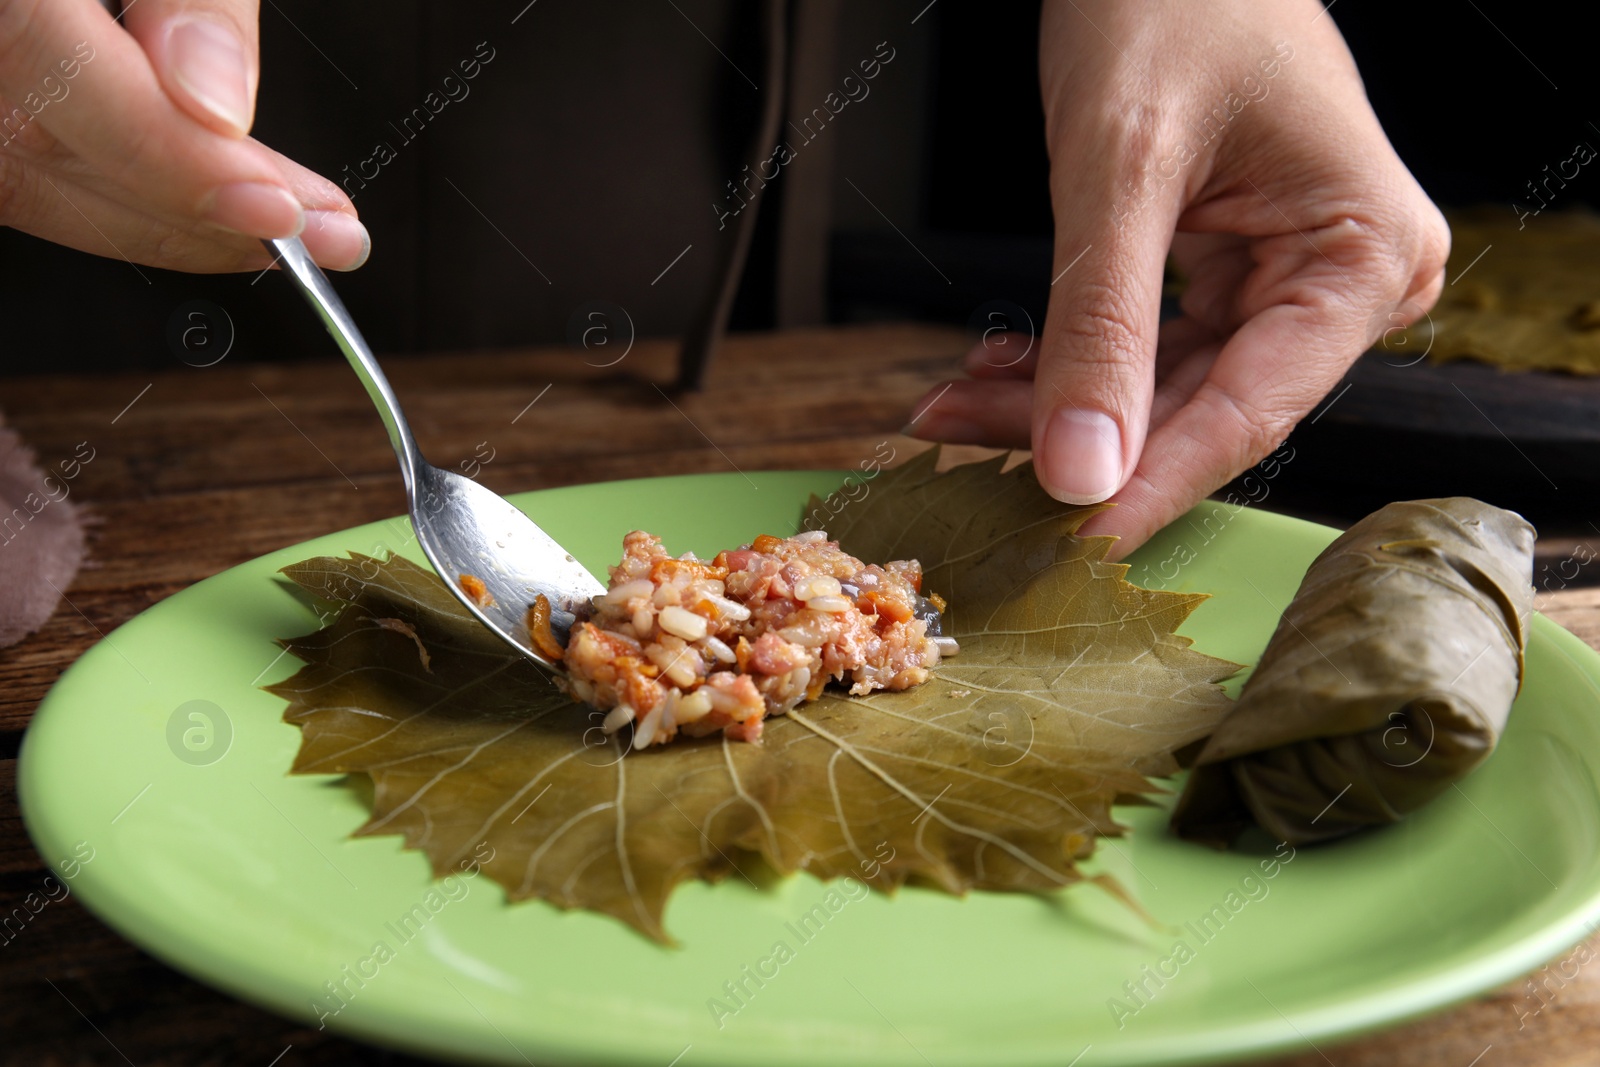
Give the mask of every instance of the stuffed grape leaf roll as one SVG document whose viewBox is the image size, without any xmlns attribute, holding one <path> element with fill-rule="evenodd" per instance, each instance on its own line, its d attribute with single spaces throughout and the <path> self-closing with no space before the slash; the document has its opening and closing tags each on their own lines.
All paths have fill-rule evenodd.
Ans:
<svg viewBox="0 0 1600 1067">
<path fill-rule="evenodd" d="M 1234 707 L 1204 745 L 1172 815 L 1172 828 L 1184 837 L 1226 848 L 1252 821 L 1279 840 L 1299 845 L 1397 821 L 1427 803 L 1480 764 L 1495 747 L 1521 683 L 1526 629 L 1533 606 L 1532 559 L 1535 531 L 1521 516 L 1468 497 L 1392 503 L 1355 524 L 1314 560 Z"/>
</svg>

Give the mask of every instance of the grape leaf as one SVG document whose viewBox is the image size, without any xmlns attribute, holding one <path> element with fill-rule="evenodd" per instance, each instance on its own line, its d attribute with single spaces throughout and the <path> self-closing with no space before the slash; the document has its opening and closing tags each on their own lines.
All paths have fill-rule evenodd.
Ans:
<svg viewBox="0 0 1600 1067">
<path fill-rule="evenodd" d="M 1137 589 L 1123 579 L 1126 567 L 1101 561 L 1110 539 L 1073 536 L 1095 508 L 1067 509 L 1042 493 L 1027 466 L 1002 474 L 999 461 L 936 474 L 931 453 L 810 506 L 808 522 L 825 515 L 848 551 L 870 561 L 918 557 L 926 567 L 925 587 L 949 599 L 945 630 L 963 645 L 922 687 L 854 699 L 838 689 L 769 723 L 759 745 L 708 737 L 630 753 L 599 729 L 601 713 L 569 701 L 533 663 L 512 656 L 457 603 L 434 574 L 401 558 L 316 558 L 284 569 L 294 583 L 342 609 L 327 627 L 283 643 L 307 665 L 270 690 L 290 702 L 284 718 L 303 729 L 294 774 L 367 774 L 373 782 L 372 815 L 358 835 L 401 834 L 443 875 L 476 858 L 513 901 L 536 896 L 560 907 L 603 911 L 666 943 L 663 913 L 673 886 L 692 877 L 716 881 L 735 873 L 740 855 L 756 854 L 780 874 L 805 869 L 824 879 L 850 875 L 884 891 L 913 880 L 955 893 L 978 889 L 1040 892 L 1076 883 L 1096 836 L 1118 834 L 1111 803 L 1154 788 L 1146 776 L 1174 771 L 1173 751 L 1211 732 L 1228 703 L 1217 683 L 1237 666 L 1199 653 L 1173 631 L 1203 597 Z"/>
<path fill-rule="evenodd" d="M 1442 290 L 1437 304 L 1421 320 L 1405 329 L 1398 328 L 1399 315 L 1390 313 L 1378 345 L 1392 366 L 1409 367 L 1425 355 L 1434 363 L 1470 358 L 1512 370 L 1551 370 L 1583 375 L 1600 374 L 1600 228 L 1600 216 L 1582 207 L 1548 214 L 1486 206 L 1447 212 L 1453 243 L 1446 267 L 1447 276 L 1457 280 Z"/>
</svg>

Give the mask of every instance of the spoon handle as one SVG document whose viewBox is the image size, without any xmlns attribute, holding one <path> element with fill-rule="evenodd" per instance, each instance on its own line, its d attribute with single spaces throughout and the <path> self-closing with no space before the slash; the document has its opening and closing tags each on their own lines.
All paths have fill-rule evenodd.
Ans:
<svg viewBox="0 0 1600 1067">
<path fill-rule="evenodd" d="M 299 237 L 282 239 L 264 239 L 263 243 L 313 308 L 365 387 L 385 425 L 395 452 L 400 461 L 408 495 L 414 497 L 416 490 L 416 473 L 421 456 L 396 395 L 352 318 L 331 284 L 309 254 Z"/>
</svg>

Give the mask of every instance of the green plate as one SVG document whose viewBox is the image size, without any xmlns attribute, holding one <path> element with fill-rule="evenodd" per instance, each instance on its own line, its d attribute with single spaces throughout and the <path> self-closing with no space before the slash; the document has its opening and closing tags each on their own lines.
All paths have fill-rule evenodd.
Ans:
<svg viewBox="0 0 1600 1067">
<path fill-rule="evenodd" d="M 394 837 L 350 839 L 365 817 L 362 794 L 340 777 L 287 777 L 300 732 L 279 720 L 284 703 L 257 688 L 297 669 L 271 640 L 311 629 L 316 620 L 274 577 L 280 567 L 316 554 L 393 549 L 420 561 L 403 519 L 329 535 L 258 559 L 195 585 L 133 619 L 83 656 L 46 698 L 25 737 L 18 780 L 25 819 L 39 850 L 95 913 L 140 946 L 200 979 L 267 1008 L 375 1042 L 456 1060 L 503 1063 L 710 1064 L 1182 1064 L 1318 1044 L 1460 1000 L 1543 964 L 1600 923 L 1600 657 L 1543 617 L 1533 623 L 1526 682 L 1500 750 L 1466 783 L 1402 825 L 1323 848 L 1220 854 L 1167 836 L 1164 807 L 1121 810 L 1132 836 L 1103 846 L 1095 862 L 1130 888 L 1157 922 L 1153 927 L 1091 885 L 1047 897 L 978 893 L 959 899 L 921 888 L 848 900 L 802 940 L 789 925 L 824 899 L 824 885 L 802 874 L 760 891 L 738 880 L 679 888 L 666 917 L 683 948 L 663 949 L 609 918 L 527 902 L 511 906 L 489 879 L 433 884 L 426 860 Z M 599 574 L 635 525 L 663 534 L 672 550 L 709 553 L 767 530 L 786 531 L 807 493 L 837 486 L 838 473 L 784 472 L 620 482 L 536 492 L 514 499 Z M 1184 626 L 1203 651 L 1249 663 L 1256 659 L 1306 566 L 1334 531 L 1249 509 L 1231 517 L 1180 520 L 1134 557 L 1134 578 L 1215 594 Z M 781 939 L 793 952 L 780 966 L 768 959 Z"/>
</svg>

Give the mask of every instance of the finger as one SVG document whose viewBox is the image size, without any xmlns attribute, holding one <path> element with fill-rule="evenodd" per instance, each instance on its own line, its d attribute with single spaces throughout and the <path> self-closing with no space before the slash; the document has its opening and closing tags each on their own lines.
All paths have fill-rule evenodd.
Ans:
<svg viewBox="0 0 1600 1067">
<path fill-rule="evenodd" d="M 1123 211 L 1122 190 L 1129 186 L 1141 155 L 1130 131 L 1110 131 L 1091 139 L 1075 138 L 1069 143 L 1095 143 L 1105 149 L 1051 170 L 1056 223 L 1054 278 L 1037 369 L 1031 432 L 1036 470 L 1043 488 L 1066 503 L 1089 504 L 1109 498 L 1126 483 L 1143 448 L 1151 400 L 1163 269 L 1177 211 L 1174 203 L 1153 202 Z"/>
<path fill-rule="evenodd" d="M 1398 305 L 1390 321 L 1399 326 L 1409 326 L 1422 319 L 1437 301 L 1445 284 L 1445 271 L 1441 269 L 1428 280 L 1417 279 L 1413 290 Z"/>
<path fill-rule="evenodd" d="M 202 220 L 255 237 L 283 237 L 299 232 L 304 223 L 301 205 L 289 191 L 271 155 L 252 142 L 225 137 L 194 121 L 165 93 L 141 46 L 97 5 L 86 0 L 61 0 L 44 5 L 0 4 L 0 96 L 25 103 L 49 70 L 58 91 L 53 99 L 21 111 L 21 122 L 41 125 L 92 170 L 104 175 L 119 188 L 114 197 L 136 211 L 177 220 Z"/>
<path fill-rule="evenodd" d="M 925 440 L 1021 449 L 1029 447 L 1033 386 L 1028 381 L 1010 380 L 952 381 L 936 388 L 913 409 L 921 414 L 903 430 L 903 434 Z"/>
<path fill-rule="evenodd" d="M 247 143 L 253 146 L 268 158 L 291 193 L 307 212 L 336 212 L 346 217 L 340 224 L 349 230 L 348 243 L 367 243 L 366 232 L 360 223 L 350 197 L 337 184 L 253 139 L 247 139 Z M 114 201 L 123 192 L 116 184 L 97 172 L 86 170 L 69 149 L 47 138 L 30 138 L 29 152 L 17 154 L 17 158 L 46 171 L 96 190 Z M 6 109 L 5 102 L 0 99 L 0 113 Z"/>
<path fill-rule="evenodd" d="M 1257 266 L 1246 238 L 1231 234 L 1183 234 L 1174 238 L 1173 258 L 1188 279 L 1178 304 L 1185 315 L 1204 323 L 1219 332 L 1230 332 L 1239 326 L 1244 317 L 1239 306 L 1239 298 L 1246 280 Z"/>
<path fill-rule="evenodd" d="M 982 380 L 1033 380 L 1037 369 L 1037 344 L 1028 352 L 1025 334 L 1010 334 L 1011 342 L 1017 344 L 1014 349 L 999 348 L 991 342 L 979 342 L 963 358 L 963 370 L 972 378 Z M 1199 340 L 1217 340 L 1217 332 L 1213 327 L 1187 316 L 1161 324 L 1159 328 L 1156 373 L 1161 378 L 1163 360 L 1185 356 Z M 1006 353 L 1009 358 L 1004 361 L 997 359 L 998 353 Z M 1415 317 L 1422 317 L 1418 310 Z"/>
<path fill-rule="evenodd" d="M 1222 342 L 1212 341 L 1192 348 L 1181 357 L 1169 360 L 1166 366 L 1158 369 L 1159 378 L 1154 395 L 1150 414 L 1149 433 L 1153 435 L 1190 401 L 1208 375 L 1222 349 Z M 1147 444 L 1147 453 L 1151 446 Z"/>
<path fill-rule="evenodd" d="M 1292 232 L 1256 238 L 1251 249 L 1258 268 L 1242 281 L 1237 303 L 1245 321 L 1225 342 L 1199 386 L 1178 411 L 1153 431 L 1137 470 L 1115 500 L 1120 506 L 1089 521 L 1085 530 L 1122 537 L 1108 555 L 1116 559 L 1280 445 L 1300 419 L 1334 386 L 1375 338 L 1374 313 L 1434 294 L 1448 247 L 1447 232 L 1438 213 L 1406 175 L 1388 206 L 1390 216 L 1364 220 L 1341 216 L 1290 223 Z"/>
<path fill-rule="evenodd" d="M 120 209 L 129 216 L 125 224 L 109 217 L 124 191 L 103 175 L 85 169 L 70 151 L 46 136 L 30 138 L 29 152 L 14 154 L 5 181 L 9 191 L 2 212 L 7 223 L 52 240 L 51 225 L 71 222 L 66 205 L 38 175 L 46 176 L 57 185 L 92 190 L 108 202 L 107 218 L 95 220 L 104 228 L 121 230 L 125 225 L 140 234 L 154 227 L 169 235 L 182 232 L 193 236 L 175 242 L 135 242 L 132 247 L 150 247 L 150 254 L 131 254 L 134 261 L 168 269 L 208 272 L 224 269 L 215 264 L 241 259 L 246 270 L 261 255 L 260 241 L 183 219 L 158 218 L 125 203 Z M 326 270 L 353 270 L 364 262 L 372 243 L 348 196 L 332 182 L 264 146 L 258 146 L 272 158 L 286 184 L 306 210 L 307 227 L 301 235 L 314 259 Z M 86 250 L 114 256 L 104 239 Z M 197 246 L 208 240 L 218 248 L 203 251 Z M 117 239 L 120 246 L 127 247 L 125 235 Z M 28 132 L 40 133 L 35 123 Z M 0 114 L 6 110 L 0 99 Z"/>
<path fill-rule="evenodd" d="M 92 187 L 75 183 L 65 176 L 28 168 L 12 177 L 14 193 L 7 206 L 7 226 L 94 255 L 127 262 L 204 273 L 215 273 L 264 269 L 271 257 L 258 240 L 232 236 L 219 242 L 214 234 L 194 234 L 178 230 L 167 221 L 133 211 Z"/>
<path fill-rule="evenodd" d="M 338 185 L 277 152 L 263 147 L 273 157 L 282 176 L 305 209 L 306 224 L 301 237 L 314 260 L 323 268 L 339 271 L 353 271 L 364 265 L 370 255 L 372 244 L 369 232 L 356 216 L 356 210 L 348 195 Z"/>
<path fill-rule="evenodd" d="M 1039 345 L 1037 338 L 1025 333 L 1006 331 L 987 335 L 963 357 L 963 368 L 969 376 L 976 379 L 1019 380 L 1032 380 L 1038 364 Z"/>
<path fill-rule="evenodd" d="M 993 447 L 1028 448 L 1031 444 L 1026 421 L 1014 419 L 1018 409 L 1008 407 L 1004 416 L 994 415 L 985 405 L 1003 396 L 1007 401 L 1029 395 L 1026 390 L 967 388 L 972 382 L 954 382 L 934 387 L 914 406 L 913 411 L 927 411 L 928 421 L 912 428 L 909 435 L 928 440 L 989 444 Z M 1155 368 L 1156 384 L 1150 426 L 1163 422 L 1190 397 L 1221 346 L 1215 329 L 1186 316 L 1160 325 Z M 995 385 L 1031 382 L 1037 369 L 1037 345 L 1029 346 L 1027 334 L 1010 333 L 1002 343 L 993 336 L 975 345 L 963 358 L 964 369 L 975 382 Z M 1192 357 L 1203 346 L 1209 350 L 1206 358 L 1197 363 Z"/>
<path fill-rule="evenodd" d="M 220 232 L 199 223 L 184 230 L 170 221 L 137 212 L 108 197 L 93 184 L 74 182 L 66 173 L 52 173 L 33 165 L 13 170 L 11 195 L 6 212 L 8 225 L 42 238 L 93 254 L 151 266 L 200 273 L 260 271 L 272 261 L 260 240 Z M 371 248 L 363 227 L 341 211 L 308 211 L 306 228 L 301 236 L 314 260 L 327 270 L 354 270 L 364 262 Z"/>
<path fill-rule="evenodd" d="M 1365 316 L 1350 308 L 1333 309 L 1284 304 L 1269 309 L 1247 322 L 1224 346 L 1186 404 L 1153 432 L 1138 468 L 1116 499 L 1119 506 L 1087 523 L 1084 531 L 1121 537 L 1108 556 L 1117 559 L 1279 445 L 1302 415 L 1336 384 L 1363 346 Z M 1298 353 L 1295 359 L 1284 359 L 1286 352 Z"/>
<path fill-rule="evenodd" d="M 348 194 L 335 183 L 276 151 L 251 139 L 249 143 L 257 146 L 273 163 L 282 179 L 301 204 L 308 210 L 337 211 L 355 218 L 356 210 Z"/>
<path fill-rule="evenodd" d="M 365 264 L 371 253 L 371 242 L 366 228 L 342 211 L 312 210 L 306 212 L 306 225 L 300 236 L 312 258 L 324 268 L 339 271 L 354 271 Z"/>
<path fill-rule="evenodd" d="M 1030 417 L 1033 390 L 1026 376 L 1006 377 L 1021 366 L 1001 370 L 986 362 L 981 344 L 968 355 L 968 366 L 975 379 L 936 385 L 912 409 L 921 413 L 915 422 L 901 431 L 918 439 L 1024 450 L 1030 446 Z M 1223 346 L 1213 330 L 1203 324 L 1184 317 L 1161 325 L 1157 361 L 1157 379 L 1149 420 L 1152 431 L 1166 422 L 1189 401 L 1204 380 Z"/>
<path fill-rule="evenodd" d="M 1159 329 L 1155 368 L 1155 373 L 1158 391 L 1174 367 L 1186 360 L 1199 346 L 1219 343 L 1226 338 L 1206 324 L 1185 316 L 1162 323 Z"/>
<path fill-rule="evenodd" d="M 244 138 L 252 125 L 259 74 L 258 39 L 259 14 L 257 0 L 141 0 L 124 9 L 122 22 L 143 48 L 167 95 L 196 120 L 220 134 L 234 138 Z"/>
</svg>

